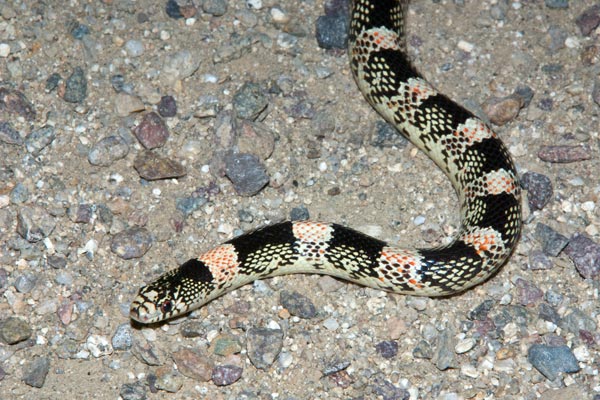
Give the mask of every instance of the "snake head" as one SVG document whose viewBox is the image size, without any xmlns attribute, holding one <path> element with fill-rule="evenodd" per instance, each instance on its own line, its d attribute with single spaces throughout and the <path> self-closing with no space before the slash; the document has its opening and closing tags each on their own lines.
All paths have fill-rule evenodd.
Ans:
<svg viewBox="0 0 600 400">
<path fill-rule="evenodd" d="M 199 307 L 205 303 L 208 295 L 213 289 L 213 277 L 205 264 L 196 259 L 191 259 L 176 269 L 165 273 L 156 280 L 140 289 L 130 308 L 130 316 L 133 320 L 145 324 L 155 323 L 181 315 Z"/>
</svg>

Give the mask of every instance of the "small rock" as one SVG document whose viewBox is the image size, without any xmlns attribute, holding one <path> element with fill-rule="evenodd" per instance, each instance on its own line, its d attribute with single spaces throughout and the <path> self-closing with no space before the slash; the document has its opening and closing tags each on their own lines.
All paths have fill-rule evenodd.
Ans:
<svg viewBox="0 0 600 400">
<path fill-rule="evenodd" d="M 116 161 L 125 157 L 129 151 L 129 147 L 126 142 L 121 136 L 116 135 L 105 137 L 94 144 L 88 154 L 88 160 L 90 164 L 98 166 L 110 166 Z"/>
<path fill-rule="evenodd" d="M 380 354 L 383 358 L 388 359 L 392 358 L 396 356 L 398 352 L 398 342 L 394 340 L 390 340 L 388 341 L 383 341 L 378 343 L 375 348 L 378 354 Z"/>
<path fill-rule="evenodd" d="M 502 126 L 516 118 L 524 104 L 523 99 L 515 94 L 502 98 L 496 98 L 496 97 L 488 99 L 481 107 L 491 122 L 499 126 Z"/>
<path fill-rule="evenodd" d="M 53 142 L 56 136 L 54 127 L 50 126 L 45 126 L 41 128 L 33 131 L 26 137 L 25 142 L 26 147 L 28 152 L 32 153 L 34 155 L 38 155 L 42 150 Z"/>
<path fill-rule="evenodd" d="M 535 229 L 535 233 L 536 239 L 542 243 L 543 250 L 545 254 L 555 257 L 559 255 L 562 250 L 566 247 L 569 242 L 569 239 L 554 230 L 550 227 L 542 223 L 538 223 Z"/>
<path fill-rule="evenodd" d="M 530 282 L 520 278 L 517 278 L 515 284 L 517 288 L 517 298 L 519 303 L 525 306 L 534 306 L 538 304 L 542 301 L 543 297 L 543 291 Z"/>
<path fill-rule="evenodd" d="M 458 354 L 463 354 L 473 349 L 477 343 L 477 341 L 473 338 L 466 338 L 461 340 L 456 344 L 455 348 L 455 352 Z"/>
<path fill-rule="evenodd" d="M 533 172 L 526 172 L 521 179 L 521 183 L 524 189 L 528 191 L 528 203 L 531 211 L 541 210 L 549 203 L 553 196 L 553 189 L 551 180 L 547 176 Z"/>
<path fill-rule="evenodd" d="M 15 281 L 15 287 L 18 293 L 29 293 L 35 286 L 37 280 L 36 275 L 31 273 L 27 273 L 22 275 L 19 275 Z"/>
<path fill-rule="evenodd" d="M 579 15 L 575 21 L 581 32 L 583 36 L 589 36 L 600 24 L 600 5 L 596 4 L 586 9 L 583 13 Z"/>
<path fill-rule="evenodd" d="M 212 375 L 211 379 L 216 386 L 227 386 L 232 384 L 240 379 L 244 370 L 240 367 L 232 365 L 224 365 L 222 366 L 218 366 L 212 371 Z"/>
<path fill-rule="evenodd" d="M 50 368 L 50 359 L 47 357 L 36 357 L 32 362 L 28 364 L 23 376 L 23 382 L 28 385 L 33 387 L 40 388 L 44 385 L 45 380 Z"/>
<path fill-rule="evenodd" d="M 316 23 L 316 37 L 318 45 L 324 49 L 347 49 L 348 33 L 350 24 L 349 13 L 340 12 L 340 13 L 331 15 L 319 16 Z"/>
<path fill-rule="evenodd" d="M 57 73 L 52 73 L 46 80 L 46 82 L 45 89 L 47 93 L 49 93 L 55 90 L 58 86 L 62 79 L 61 75 Z"/>
<path fill-rule="evenodd" d="M 145 341 L 134 341 L 134 345 L 131 349 L 131 353 L 141 362 L 151 366 L 160 366 L 165 364 L 166 360 L 166 355 L 160 348 L 153 346 L 149 343 Z"/>
<path fill-rule="evenodd" d="M 118 326 L 111 340 L 112 347 L 116 350 L 128 350 L 132 347 L 133 343 L 133 335 L 130 323 L 123 323 Z"/>
<path fill-rule="evenodd" d="M 283 346 L 283 331 L 279 329 L 257 328 L 250 328 L 247 333 L 247 351 L 249 359 L 256 368 L 264 370 L 268 370 L 277 358 Z"/>
<path fill-rule="evenodd" d="M 99 335 L 93 334 L 88 337 L 86 341 L 86 347 L 95 358 L 98 358 L 104 356 L 109 355 L 113 353 L 113 349 L 110 343 L 106 337 Z"/>
<path fill-rule="evenodd" d="M 570 240 L 564 251 L 573 262 L 577 270 L 584 278 L 593 279 L 600 277 L 600 245 L 584 235 L 579 234 L 575 234 Z"/>
<path fill-rule="evenodd" d="M 154 112 L 150 112 L 145 115 L 139 125 L 136 126 L 133 130 L 134 135 L 145 148 L 150 150 L 155 148 L 162 147 L 166 142 L 169 136 L 168 128 L 160 116 Z"/>
<path fill-rule="evenodd" d="M 142 42 L 138 40 L 132 39 L 126 42 L 124 47 L 127 53 L 130 57 L 138 57 L 144 54 L 144 46 Z"/>
<path fill-rule="evenodd" d="M 161 72 L 161 76 L 167 84 L 172 85 L 179 80 L 182 80 L 190 76 L 199 68 L 200 62 L 200 58 L 198 54 L 193 54 L 188 50 L 182 50 L 172 55 L 165 57 L 165 62 Z"/>
<path fill-rule="evenodd" d="M 0 323 L 0 337 L 6 344 L 12 345 L 21 342 L 30 338 L 32 334 L 32 330 L 27 322 L 19 318 L 13 317 L 9 317 Z"/>
<path fill-rule="evenodd" d="M 183 385 L 184 381 L 183 376 L 176 370 L 171 367 L 173 366 L 163 366 L 156 369 L 156 380 L 153 385 L 159 390 L 163 390 L 171 393 L 175 393 L 180 390 Z"/>
<path fill-rule="evenodd" d="M 239 341 L 234 337 L 230 335 L 220 335 L 211 342 L 211 347 L 214 354 L 222 356 L 227 356 L 241 352 L 242 347 Z"/>
<path fill-rule="evenodd" d="M 586 145 L 553 145 L 551 146 L 542 146 L 538 153 L 538 156 L 541 160 L 554 163 L 567 163 L 587 160 L 591 159 L 591 149 Z"/>
<path fill-rule="evenodd" d="M 22 145 L 24 141 L 19 132 L 14 129 L 12 125 L 8 122 L 0 121 L 0 141 L 1 141 L 7 144 L 14 145 Z"/>
<path fill-rule="evenodd" d="M 158 112 L 163 118 L 167 118 L 174 117 L 177 113 L 177 104 L 173 96 L 162 96 L 160 101 L 157 107 Z"/>
<path fill-rule="evenodd" d="M 149 250 L 152 245 L 152 236 L 145 227 L 134 227 L 118 233 L 111 239 L 111 251 L 124 259 L 140 258 Z"/>
<path fill-rule="evenodd" d="M 134 161 L 134 167 L 140 176 L 140 177 L 149 181 L 164 179 L 179 178 L 186 175 L 185 167 L 178 162 L 172 159 L 162 157 L 150 151 L 144 151 L 137 156 Z"/>
<path fill-rule="evenodd" d="M 251 196 L 259 192 L 263 187 L 267 185 L 269 181 L 269 177 L 264 166 L 257 157 L 251 154 L 237 153 L 230 153 L 225 160 L 225 174 L 230 179 L 233 184 L 237 194 L 244 196 Z"/>
<path fill-rule="evenodd" d="M 65 90 L 63 97 L 64 100 L 71 103 L 80 103 L 86 98 L 87 94 L 87 83 L 83 69 L 80 67 L 76 67 L 66 81 Z"/>
<path fill-rule="evenodd" d="M 564 346 L 552 347 L 547 345 L 535 344 L 529 348 L 528 355 L 529 362 L 541 373 L 547 378 L 553 381 L 558 377 L 561 372 L 573 373 L 580 370 L 577 360 L 568 346 Z"/>
<path fill-rule="evenodd" d="M 285 308 L 293 315 L 306 319 L 314 318 L 317 314 L 315 306 L 309 298 L 298 293 L 294 291 L 290 292 L 285 290 L 281 292 L 280 298 L 280 302 L 284 308 Z"/>
<path fill-rule="evenodd" d="M 235 94 L 232 101 L 236 117 L 249 120 L 254 120 L 268 107 L 268 101 L 259 85 L 252 83 L 245 83 Z"/>
<path fill-rule="evenodd" d="M 190 378 L 203 382 L 207 382 L 212 379 L 212 373 L 213 367 L 209 360 L 209 358 L 189 349 L 183 349 L 176 352 L 172 355 L 173 360 L 177 366 L 178 370 L 184 375 Z"/>
<path fill-rule="evenodd" d="M 444 329 L 446 330 L 442 331 L 438 338 L 436 353 L 435 357 L 436 359 L 435 365 L 441 372 L 449 368 L 456 368 L 456 363 L 455 354 L 453 350 L 454 346 L 453 341 L 453 335 L 449 329 Z"/>
<path fill-rule="evenodd" d="M 25 239 L 30 242 L 37 242 L 49 236 L 53 231 L 56 225 L 55 219 L 50 215 L 41 207 L 31 206 L 33 207 L 22 207 L 19 212 L 17 219 L 17 232 Z"/>
<path fill-rule="evenodd" d="M 529 255 L 528 258 L 527 268 L 533 271 L 540 270 L 548 270 L 553 268 L 553 264 L 549 257 L 543 252 L 539 250 L 532 250 Z"/>
<path fill-rule="evenodd" d="M 146 393 L 146 386 L 142 381 L 138 381 L 134 383 L 127 383 L 122 385 L 119 393 L 120 397 L 124 400 L 146 400 L 148 397 Z"/>
<path fill-rule="evenodd" d="M 4 87 L 0 87 L 0 117 L 4 116 L 6 119 L 10 119 L 10 115 L 15 115 L 20 116 L 29 121 L 33 121 L 35 119 L 36 115 L 35 109 L 33 105 L 22 92 L 16 90 L 12 90 Z"/>
<path fill-rule="evenodd" d="M 212 15 L 216 17 L 224 15 L 227 11 L 227 0 L 206 0 L 202 2 L 202 8 L 205 13 Z"/>
<path fill-rule="evenodd" d="M 589 331 L 593 332 L 596 331 L 597 325 L 594 319 L 587 315 L 582 311 L 576 308 L 572 309 L 570 313 L 564 316 L 561 322 L 561 328 L 566 330 L 576 335 L 580 333 L 580 331 Z"/>
</svg>

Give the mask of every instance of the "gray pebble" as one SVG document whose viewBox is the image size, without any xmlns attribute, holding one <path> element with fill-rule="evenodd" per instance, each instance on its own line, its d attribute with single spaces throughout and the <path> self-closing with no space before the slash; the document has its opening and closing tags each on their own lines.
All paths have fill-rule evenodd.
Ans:
<svg viewBox="0 0 600 400">
<path fill-rule="evenodd" d="M 586 9 L 583 13 L 579 15 L 575 21 L 581 32 L 585 36 L 589 36 L 600 24 L 600 4 L 596 4 Z"/>
<path fill-rule="evenodd" d="M 127 350 L 131 348 L 133 344 L 133 335 L 130 323 L 123 323 L 118 326 L 111 340 L 112 347 L 116 350 Z"/>
<path fill-rule="evenodd" d="M 142 42 L 138 40 L 132 39 L 126 42 L 124 47 L 127 53 L 130 57 L 138 57 L 144 54 L 144 46 Z"/>
<path fill-rule="evenodd" d="M 326 49 L 346 49 L 348 37 L 349 19 L 349 14 L 345 13 L 339 13 L 339 14 L 319 16 L 316 23 L 316 37 L 319 47 Z"/>
<path fill-rule="evenodd" d="M 146 393 L 146 386 L 142 381 L 138 381 L 134 383 L 127 383 L 122 385 L 119 393 L 123 400 L 146 400 L 148 397 Z"/>
<path fill-rule="evenodd" d="M 261 88 L 258 84 L 247 82 L 235 93 L 232 101 L 236 116 L 243 119 L 254 120 L 268 107 L 268 101 Z"/>
<path fill-rule="evenodd" d="M 600 245 L 586 236 L 580 234 L 576 234 L 570 239 L 569 243 L 565 249 L 565 252 L 569 258 L 573 261 L 578 272 L 586 279 L 592 279 L 600 277 Z"/>
<path fill-rule="evenodd" d="M 277 358 L 283 346 L 283 331 L 279 329 L 257 328 L 250 328 L 247 333 L 247 353 L 250 360 L 257 369 L 268 370 Z"/>
<path fill-rule="evenodd" d="M 204 0 L 202 3 L 202 8 L 205 13 L 215 16 L 220 16 L 224 15 L 227 11 L 227 0 Z"/>
<path fill-rule="evenodd" d="M 327 376 L 338 373 L 344 370 L 350 366 L 351 365 L 351 361 L 336 361 L 336 362 L 328 364 L 322 371 L 323 376 Z"/>
<path fill-rule="evenodd" d="M 396 356 L 398 352 L 398 342 L 394 340 L 389 340 L 387 341 L 383 341 L 378 343 L 375 348 L 378 354 L 379 354 L 384 358 L 388 359 L 392 358 Z"/>
<path fill-rule="evenodd" d="M 553 323 L 558 326 L 561 320 L 561 319 L 557 311 L 549 304 L 544 302 L 540 304 L 538 309 L 539 311 L 539 317 L 546 321 L 548 321 Z"/>
<path fill-rule="evenodd" d="M 15 344 L 21 342 L 30 338 L 32 334 L 32 330 L 30 326 L 26 321 L 19 318 L 14 317 L 10 317 L 0 322 L 0 337 L 2 341 L 10 345 Z"/>
<path fill-rule="evenodd" d="M 134 227 L 121 232 L 120 232 L 113 237 L 111 241 L 111 251 L 124 259 L 129 259 L 142 257 L 151 247 L 153 241 L 152 236 L 146 228 L 140 227 Z"/>
<path fill-rule="evenodd" d="M 20 183 L 17 183 L 13 189 L 10 194 L 10 199 L 12 203 L 17 204 L 21 204 L 26 202 L 29 197 L 29 191 L 26 186 L 19 182 Z"/>
<path fill-rule="evenodd" d="M 58 85 L 62 79 L 61 75 L 58 73 L 52 73 L 46 80 L 46 82 L 45 89 L 47 93 L 49 93 L 56 89 Z"/>
<path fill-rule="evenodd" d="M 269 177 L 264 166 L 257 157 L 251 154 L 243 153 L 231 153 L 226 156 L 225 163 L 225 174 L 230 179 L 233 184 L 237 194 L 243 196 L 251 196 L 257 193 L 269 183 Z"/>
<path fill-rule="evenodd" d="M 553 265 L 552 261 L 550 259 L 543 251 L 539 250 L 532 250 L 529 255 L 528 258 L 527 268 L 534 271 L 537 270 L 547 270 L 552 269 Z"/>
<path fill-rule="evenodd" d="M 34 155 L 38 155 L 42 150 L 53 142 L 56 136 L 55 132 L 55 128 L 52 126 L 46 126 L 33 131 L 26 137 L 25 142 L 26 147 L 27 151 Z"/>
<path fill-rule="evenodd" d="M 455 357 L 453 338 L 453 335 L 450 329 L 446 329 L 438 336 L 438 340 L 435 358 L 436 358 L 435 365 L 441 372 L 449 368 L 456 368 L 457 365 Z"/>
<path fill-rule="evenodd" d="M 317 314 L 315 306 L 309 298 L 300 294 L 300 293 L 293 291 L 291 292 L 283 290 L 280 295 L 280 302 L 284 308 L 285 308 L 293 315 L 306 319 L 314 318 Z"/>
<path fill-rule="evenodd" d="M 215 385 L 220 386 L 227 386 L 232 384 L 240 379 L 244 370 L 240 367 L 232 365 L 224 365 L 215 367 L 212 372 L 212 380 Z"/>
<path fill-rule="evenodd" d="M 36 357 L 32 362 L 28 364 L 23 376 L 23 382 L 28 385 L 33 387 L 40 388 L 44 385 L 45 380 L 50 368 L 50 359 L 47 357 Z"/>
<path fill-rule="evenodd" d="M 558 377 L 561 372 L 573 373 L 579 371 L 579 365 L 574 355 L 568 346 L 560 346 L 556 347 L 540 344 L 536 344 L 531 346 L 528 352 L 528 360 L 535 368 L 547 378 L 553 381 Z"/>
<path fill-rule="evenodd" d="M 15 286 L 16 290 L 20 293 L 29 293 L 35 286 L 37 280 L 35 275 L 31 273 L 26 273 L 22 275 L 19 275 L 15 281 Z"/>
<path fill-rule="evenodd" d="M 1 141 L 7 144 L 16 145 L 23 145 L 23 139 L 18 131 L 13 128 L 12 124 L 4 121 L 0 121 L 0 141 Z"/>
<path fill-rule="evenodd" d="M 176 198 L 176 207 L 184 216 L 188 216 L 208 202 L 208 198 L 205 196 L 201 196 L 193 195 L 188 197 L 182 198 Z"/>
<path fill-rule="evenodd" d="M 25 239 L 29 242 L 38 242 L 51 234 L 56 225 L 55 219 L 51 216 L 41 207 L 22 207 L 17 217 L 17 232 Z"/>
<path fill-rule="evenodd" d="M 384 121 L 377 121 L 375 127 L 375 136 L 371 140 L 371 145 L 381 148 L 387 147 L 391 147 L 395 146 L 399 148 L 404 148 L 408 145 L 408 140 L 401 134 L 397 131 L 395 127 L 388 123 Z"/>
<path fill-rule="evenodd" d="M 116 161 L 125 157 L 129 151 L 129 147 L 126 142 L 122 137 L 117 135 L 113 136 L 109 136 L 98 141 L 88 153 L 88 160 L 90 164 L 98 166 L 110 166 Z"/>
<path fill-rule="evenodd" d="M 412 353 L 414 358 L 428 359 L 432 359 L 433 357 L 433 349 L 430 343 L 425 340 L 420 340 L 414 348 Z"/>
<path fill-rule="evenodd" d="M 51 267 L 55 269 L 61 269 L 66 267 L 67 261 L 64 257 L 56 255 L 49 255 L 47 258 L 47 264 Z"/>
<path fill-rule="evenodd" d="M 535 235 L 536 239 L 542 243 L 543 250 L 545 254 L 555 257 L 559 255 L 561 251 L 565 248 L 569 242 L 569 239 L 554 230 L 550 227 L 541 223 L 537 223 L 535 230 Z"/>
<path fill-rule="evenodd" d="M 409 400 L 411 396 L 407 389 L 399 388 L 394 385 L 381 374 L 376 376 L 373 380 L 372 391 L 380 397 L 377 398 L 382 398 L 386 400 Z"/>
<path fill-rule="evenodd" d="M 540 210 L 544 208 L 552 198 L 553 194 L 553 189 L 551 181 L 547 176 L 533 172 L 526 172 L 521 179 L 521 183 L 524 189 L 528 191 L 528 200 L 529 206 L 532 211 Z"/>
<path fill-rule="evenodd" d="M 597 325 L 593 318 L 587 315 L 582 311 L 576 308 L 570 312 L 570 313 L 563 317 L 561 327 L 562 328 L 576 335 L 578 335 L 581 330 L 586 330 L 591 332 L 596 331 Z"/>
<path fill-rule="evenodd" d="M 251 223 L 254 221 L 254 217 L 252 213 L 248 211 L 244 210 L 239 210 L 238 213 L 238 218 L 239 218 L 241 222 Z"/>
<path fill-rule="evenodd" d="M 87 83 L 84 71 L 81 67 L 76 67 L 71 75 L 67 78 L 65 88 L 63 99 L 68 102 L 73 103 L 80 103 L 86 98 L 87 94 Z"/>
<path fill-rule="evenodd" d="M 548 8 L 555 9 L 559 9 L 568 8 L 569 6 L 569 0 L 545 0 L 545 3 Z"/>
<path fill-rule="evenodd" d="M 302 206 L 295 207 L 291 210 L 290 215 L 290 219 L 293 221 L 305 221 L 309 219 L 310 215 L 308 210 L 305 206 L 301 205 Z"/>
</svg>

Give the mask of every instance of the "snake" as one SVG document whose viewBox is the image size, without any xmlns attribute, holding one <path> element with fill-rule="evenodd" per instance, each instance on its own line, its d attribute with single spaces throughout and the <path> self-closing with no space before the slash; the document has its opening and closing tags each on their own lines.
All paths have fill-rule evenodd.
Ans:
<svg viewBox="0 0 600 400">
<path fill-rule="evenodd" d="M 358 87 L 371 106 L 414 145 L 430 157 L 452 183 L 460 204 L 460 227 L 448 245 L 431 248 L 404 249 L 339 224 L 304 220 L 289 221 L 273 224 L 236 237 L 195 257 L 162 275 L 139 290 L 130 307 L 130 318 L 143 324 L 157 323 L 191 312 L 223 294 L 256 280 L 288 274 L 324 274 L 365 286 L 395 293 L 432 297 L 447 296 L 460 293 L 488 279 L 506 262 L 517 245 L 522 225 L 521 192 L 518 174 L 507 148 L 492 129 L 478 117 L 437 90 L 420 75 L 409 59 L 406 49 L 404 32 L 408 0 L 352 0 L 348 38 L 349 64 Z"/>
</svg>

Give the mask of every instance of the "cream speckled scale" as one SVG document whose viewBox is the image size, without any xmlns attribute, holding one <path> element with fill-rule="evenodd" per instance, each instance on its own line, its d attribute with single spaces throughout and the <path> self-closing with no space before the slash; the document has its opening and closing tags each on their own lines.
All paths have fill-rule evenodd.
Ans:
<svg viewBox="0 0 600 400">
<path fill-rule="evenodd" d="M 486 279 L 503 264 L 516 246 L 521 228 L 520 188 L 515 168 L 505 147 L 491 129 L 465 109 L 437 91 L 421 77 L 409 61 L 404 48 L 403 35 L 405 2 L 396 0 L 355 0 L 352 8 L 349 47 L 350 64 L 360 90 L 375 109 L 438 165 L 451 181 L 459 197 L 461 214 L 461 227 L 453 242 L 446 246 L 433 249 L 400 249 L 351 229 L 335 224 L 305 221 L 287 222 L 269 226 L 233 239 L 190 260 L 141 289 L 131 305 L 131 318 L 143 323 L 157 322 L 188 312 L 227 292 L 257 279 L 293 273 L 312 273 L 327 274 L 374 288 L 400 293 L 431 296 L 448 295 L 462 291 Z"/>
</svg>

